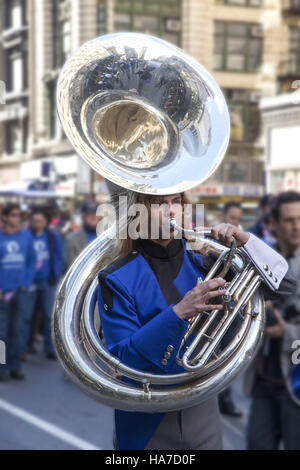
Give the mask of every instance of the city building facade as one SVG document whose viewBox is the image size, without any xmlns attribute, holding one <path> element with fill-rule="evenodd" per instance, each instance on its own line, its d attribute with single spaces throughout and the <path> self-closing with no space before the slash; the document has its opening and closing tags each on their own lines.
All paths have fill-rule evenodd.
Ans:
<svg viewBox="0 0 300 470">
<path fill-rule="evenodd" d="M 300 192 L 300 92 L 283 94 L 270 98 L 266 98 L 261 101 L 260 106 L 262 116 L 263 132 L 265 139 L 265 150 L 266 158 L 265 162 L 266 180 L 266 192 L 275 194 L 282 191 L 294 190 Z"/>
<path fill-rule="evenodd" d="M 93 193 L 98 194 L 103 188 L 101 177 L 93 174 L 76 154 L 65 137 L 56 114 L 55 94 L 56 82 L 61 66 L 69 55 L 84 42 L 99 35 L 119 31 L 136 31 L 158 36 L 182 48 L 207 68 L 220 86 L 228 102 L 231 119 L 231 140 L 225 159 L 211 178 L 190 192 L 191 199 L 210 205 L 221 204 L 229 200 L 243 201 L 245 210 L 255 207 L 260 196 L 264 193 L 266 184 L 264 136 L 262 130 L 259 103 L 261 99 L 293 91 L 300 77 L 300 0 L 83 0 L 0 0 L 0 15 L 3 19 L 0 28 L 0 78 L 6 87 L 5 104 L 0 104 L 0 186 L 24 178 L 51 178 L 59 197 L 71 197 Z"/>
</svg>

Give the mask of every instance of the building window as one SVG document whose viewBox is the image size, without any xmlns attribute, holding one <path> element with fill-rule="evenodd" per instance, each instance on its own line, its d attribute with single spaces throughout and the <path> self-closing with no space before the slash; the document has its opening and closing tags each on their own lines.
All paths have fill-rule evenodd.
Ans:
<svg viewBox="0 0 300 470">
<path fill-rule="evenodd" d="M 25 71 L 24 56 L 21 51 L 19 47 L 17 48 L 7 49 L 6 64 L 6 84 L 8 92 L 20 92 L 24 90 L 25 82 Z"/>
<path fill-rule="evenodd" d="M 293 13 L 299 13 L 300 9 L 300 0 L 283 0 L 281 1 L 282 5 L 282 11 L 288 13 L 288 14 Z"/>
<path fill-rule="evenodd" d="M 29 121 L 28 117 L 25 117 L 23 121 L 23 139 L 22 141 L 23 153 L 27 153 L 28 149 L 29 128 Z"/>
<path fill-rule="evenodd" d="M 238 185 L 242 184 L 263 185 L 263 180 L 264 164 L 262 161 L 252 158 L 248 159 L 244 159 L 232 157 L 227 157 L 218 168 L 213 177 L 213 181 L 223 184 L 230 184 L 235 183 L 238 190 L 238 186 Z M 229 188 L 231 194 L 232 194 L 233 188 Z M 239 189 L 237 194 L 240 195 Z"/>
<path fill-rule="evenodd" d="M 99 35 L 105 34 L 107 31 L 107 21 L 106 4 L 106 0 L 98 0 L 98 27 L 97 25 Z"/>
<path fill-rule="evenodd" d="M 22 153 L 23 149 L 23 144 L 22 133 L 21 122 L 18 120 L 11 120 L 6 123 L 6 154 L 10 155 L 13 154 Z"/>
<path fill-rule="evenodd" d="M 257 93 L 249 90 L 228 89 L 223 90 L 229 109 L 231 124 L 231 140 L 234 142 L 245 142 L 252 143 L 256 141 L 259 135 L 260 129 L 260 116 L 258 104 L 260 98 Z"/>
<path fill-rule="evenodd" d="M 6 0 L 5 5 L 5 12 L 4 25 L 5 29 L 16 28 L 16 29 L 22 27 L 26 22 L 26 4 L 25 0 Z"/>
<path fill-rule="evenodd" d="M 70 10 L 70 6 L 68 0 L 54 0 L 53 3 L 53 69 L 59 68 L 62 66 L 68 57 L 71 51 L 71 33 Z"/>
<path fill-rule="evenodd" d="M 227 22 L 215 21 L 214 46 L 214 70 L 223 70 L 235 72 L 247 72 L 251 73 L 259 71 L 262 60 L 262 51 L 263 47 L 262 28 L 260 24 L 255 24 L 232 22 Z"/>
<path fill-rule="evenodd" d="M 244 183 L 249 182 L 250 164 L 251 162 L 248 160 L 242 161 L 239 159 L 229 159 L 224 162 L 224 182 L 233 182 Z"/>
<path fill-rule="evenodd" d="M 257 7 L 261 7 L 263 2 L 263 0 L 223 0 L 225 5 L 242 6 Z"/>
<path fill-rule="evenodd" d="M 296 74 L 300 74 L 300 27 L 290 27 L 289 30 L 289 44 L 288 67 L 288 73 Z"/>
<path fill-rule="evenodd" d="M 48 98 L 48 112 L 49 134 L 49 138 L 52 139 L 57 139 L 61 137 L 61 129 L 59 119 L 57 114 L 56 101 L 56 81 L 52 81 L 47 84 Z"/>
<path fill-rule="evenodd" d="M 262 178 L 263 172 L 263 162 L 253 158 L 245 160 L 238 158 L 229 158 L 224 160 L 224 163 L 222 164 L 223 170 L 223 183 L 230 183 L 259 184 L 257 185 L 263 184 Z"/>
<path fill-rule="evenodd" d="M 114 27 L 115 31 L 135 31 L 160 37 L 179 46 L 181 39 L 181 0 L 151 0 L 115 0 Z"/>
</svg>

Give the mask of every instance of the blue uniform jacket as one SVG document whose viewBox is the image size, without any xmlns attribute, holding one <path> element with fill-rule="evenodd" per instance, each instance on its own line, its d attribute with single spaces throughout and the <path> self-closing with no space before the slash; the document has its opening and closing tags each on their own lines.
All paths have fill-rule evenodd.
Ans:
<svg viewBox="0 0 300 470">
<path fill-rule="evenodd" d="M 64 248 L 62 240 L 60 235 L 54 230 L 46 227 L 45 232 L 47 236 L 48 244 L 50 255 L 50 274 L 48 280 L 51 285 L 55 285 L 58 281 L 63 271 L 64 252 Z M 32 233 L 33 238 L 36 237 L 32 229 L 30 229 L 31 235 Z"/>
<path fill-rule="evenodd" d="M 33 281 L 35 273 L 36 259 L 36 255 L 31 234 L 28 230 L 22 229 L 13 234 L 8 234 L 1 230 L 0 231 L 0 290 L 7 291 L 12 291 L 24 287 L 28 288 Z"/>
<path fill-rule="evenodd" d="M 101 322 L 107 346 L 110 352 L 128 365 L 141 370 L 162 374 L 181 372 L 182 368 L 176 364 L 176 355 L 183 336 L 188 326 L 188 322 L 179 318 L 173 310 L 174 302 L 168 305 L 156 276 L 145 258 L 139 251 L 131 253 L 99 273 L 98 303 Z M 165 413 L 154 413 L 130 412 L 115 410 L 115 419 L 117 443 L 120 450 L 144 449 L 163 417 Z M 199 277 L 204 278 L 206 274 L 202 256 L 186 249 L 186 240 L 182 239 L 184 251 L 182 263 L 173 284 L 181 297 L 194 287 Z M 163 361 L 165 353 L 170 344 L 173 348 L 170 357 L 167 361 Z"/>
<path fill-rule="evenodd" d="M 168 305 L 164 297 L 157 279 L 144 257 L 139 252 L 127 256 L 106 270 L 99 273 L 100 286 L 98 301 L 102 326 L 108 349 L 113 354 L 132 367 L 161 374 L 177 373 L 183 370 L 176 363 L 175 358 L 182 338 L 189 323 L 180 319 L 173 310 L 173 304 Z M 116 410 L 115 415 L 117 440 L 119 449 L 143 449 L 155 431 L 164 415 L 163 413 L 154 413 L 128 412 Z M 184 252 L 184 257 L 180 271 L 174 282 L 177 289 L 183 298 L 187 291 L 194 287 L 199 276 L 203 278 L 203 273 L 191 260 L 186 249 Z M 168 345 L 174 346 L 166 365 L 161 364 Z"/>
</svg>

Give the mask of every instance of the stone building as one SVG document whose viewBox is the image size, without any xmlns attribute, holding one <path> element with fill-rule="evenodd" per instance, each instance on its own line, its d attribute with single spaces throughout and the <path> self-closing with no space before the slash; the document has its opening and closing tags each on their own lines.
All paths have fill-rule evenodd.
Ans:
<svg viewBox="0 0 300 470">
<path fill-rule="evenodd" d="M 264 98 L 260 104 L 263 126 L 263 134 L 265 138 L 265 153 L 266 191 L 275 194 L 282 191 L 293 190 L 300 191 L 300 94 L 298 90 L 293 93 L 282 94 L 271 98 Z"/>
</svg>

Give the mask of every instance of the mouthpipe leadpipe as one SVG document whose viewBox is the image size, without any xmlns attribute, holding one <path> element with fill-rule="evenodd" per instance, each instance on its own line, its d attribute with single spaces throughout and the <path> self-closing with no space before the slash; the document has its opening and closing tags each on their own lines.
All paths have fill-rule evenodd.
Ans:
<svg viewBox="0 0 300 470">
<path fill-rule="evenodd" d="M 170 218 L 169 221 L 170 225 L 170 229 L 172 230 L 176 229 L 186 233 L 188 234 L 195 235 L 195 233 L 197 233 L 199 235 L 211 235 L 211 230 L 206 229 L 200 230 L 196 232 L 190 229 L 186 229 L 178 225 L 175 218 Z"/>
</svg>

